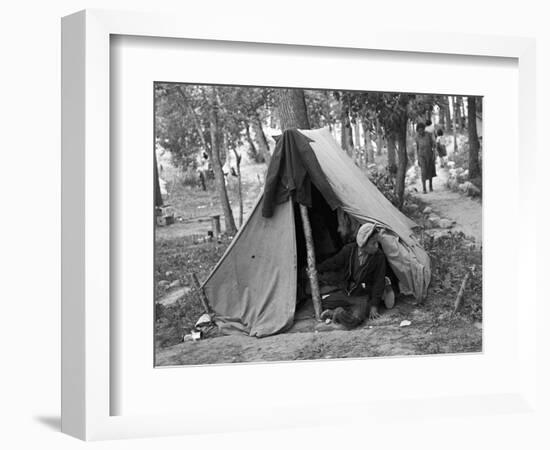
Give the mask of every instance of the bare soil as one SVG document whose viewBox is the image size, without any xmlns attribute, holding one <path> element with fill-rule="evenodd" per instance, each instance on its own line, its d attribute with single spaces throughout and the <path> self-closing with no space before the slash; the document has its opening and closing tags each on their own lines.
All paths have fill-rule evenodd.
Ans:
<svg viewBox="0 0 550 450">
<path fill-rule="evenodd" d="M 477 245 L 480 246 L 482 242 L 482 204 L 480 200 L 468 197 L 458 192 L 453 192 L 446 187 L 446 183 L 449 177 L 448 169 L 444 168 L 437 168 L 437 177 L 433 179 L 433 192 L 422 194 L 422 188 L 420 179 L 416 184 L 414 196 L 431 207 L 434 213 L 442 218 L 446 218 L 456 222 L 451 229 L 457 231 L 462 231 L 466 236 L 470 236 L 474 238 Z"/>
<path fill-rule="evenodd" d="M 243 335 L 222 336 L 195 342 L 190 341 L 158 350 L 156 356 L 156 366 L 193 365 L 272 361 L 307 360 L 337 358 L 351 358 L 477 352 L 481 351 L 482 330 L 480 322 L 473 322 L 462 316 L 451 317 L 444 311 L 434 320 L 433 312 L 422 306 L 402 301 L 393 309 L 384 314 L 377 320 L 369 321 L 361 327 L 353 330 L 315 331 L 316 322 L 311 311 L 300 312 L 294 325 L 288 332 L 259 339 Z M 410 320 L 411 326 L 399 326 L 403 320 Z"/>
</svg>

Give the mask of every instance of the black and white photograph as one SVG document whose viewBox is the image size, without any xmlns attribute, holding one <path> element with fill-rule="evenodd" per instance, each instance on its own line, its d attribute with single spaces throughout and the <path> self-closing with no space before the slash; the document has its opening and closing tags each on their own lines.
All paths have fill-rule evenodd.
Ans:
<svg viewBox="0 0 550 450">
<path fill-rule="evenodd" d="M 155 136 L 154 156 L 155 284 L 155 366 L 173 366 L 467 353 L 482 352 L 482 175 L 483 97 L 463 95 L 281 88 L 156 82 L 154 86 Z"/>
</svg>

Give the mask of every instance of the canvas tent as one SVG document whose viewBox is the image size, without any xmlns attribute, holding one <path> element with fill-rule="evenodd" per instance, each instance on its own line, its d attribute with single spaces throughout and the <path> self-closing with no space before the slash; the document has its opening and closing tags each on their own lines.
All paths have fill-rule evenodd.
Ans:
<svg viewBox="0 0 550 450">
<path fill-rule="evenodd" d="M 316 130 L 287 130 L 278 141 L 267 173 L 265 189 L 249 217 L 203 285 L 207 297 L 216 315 L 216 320 L 223 328 L 239 330 L 252 336 L 262 337 L 282 331 L 292 325 L 295 311 L 300 269 L 305 265 L 306 252 L 300 216 L 296 209 L 296 202 L 308 205 L 318 262 L 328 243 L 338 244 L 338 213 L 345 213 L 359 223 L 372 222 L 379 227 L 382 247 L 392 270 L 399 281 L 400 291 L 420 299 L 425 297 L 430 279 L 430 258 L 416 240 L 411 229 L 417 225 L 394 207 L 339 146 L 327 129 Z"/>
</svg>

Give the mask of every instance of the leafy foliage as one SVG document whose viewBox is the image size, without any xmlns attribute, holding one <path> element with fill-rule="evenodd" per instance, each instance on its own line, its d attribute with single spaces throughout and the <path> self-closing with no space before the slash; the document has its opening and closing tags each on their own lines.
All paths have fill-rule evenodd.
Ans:
<svg viewBox="0 0 550 450">
<path fill-rule="evenodd" d="M 266 114 L 263 110 L 269 95 L 269 89 L 226 86 L 191 85 L 167 83 L 157 83 L 155 87 L 156 113 L 156 134 L 157 142 L 172 153 L 176 166 L 196 166 L 201 157 L 206 160 L 209 156 L 211 151 L 211 142 L 209 116 L 211 107 L 216 109 L 219 126 L 219 140 L 224 143 L 225 151 L 238 148 L 243 144 L 247 122 L 252 118 L 261 117 Z M 216 90 L 217 104 L 213 105 L 211 101 L 212 88 Z M 220 155 L 223 164 L 225 156 L 223 151 Z"/>
</svg>

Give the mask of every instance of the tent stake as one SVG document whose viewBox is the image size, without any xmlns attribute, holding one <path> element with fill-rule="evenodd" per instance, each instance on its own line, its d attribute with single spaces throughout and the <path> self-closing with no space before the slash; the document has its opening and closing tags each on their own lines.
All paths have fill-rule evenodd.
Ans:
<svg viewBox="0 0 550 450">
<path fill-rule="evenodd" d="M 462 283 L 457 296 L 455 300 L 454 307 L 453 311 L 451 315 L 452 315 L 456 314 L 462 305 L 465 291 L 470 276 L 471 274 L 472 276 L 475 271 L 475 265 L 473 265 L 468 271 L 463 279 Z"/>
<path fill-rule="evenodd" d="M 311 227 L 308 214 L 307 207 L 300 204 L 300 210 L 306 243 L 308 269 L 308 273 L 311 289 L 313 303 L 316 319 L 320 321 L 321 311 L 321 301 L 317 276 L 315 252 L 313 242 Z"/>
<path fill-rule="evenodd" d="M 197 277 L 195 273 L 193 272 L 192 271 L 191 276 L 195 289 L 198 294 L 204 310 L 206 314 L 210 314 L 211 312 L 210 308 L 208 304 L 206 296 L 204 291 L 201 287 Z"/>
</svg>

